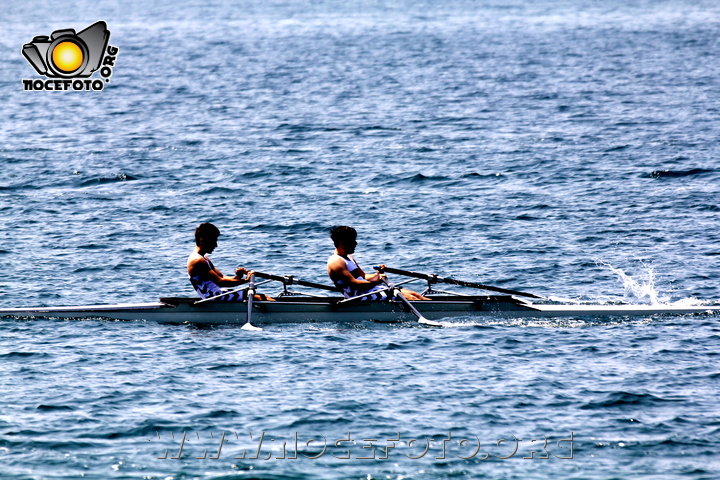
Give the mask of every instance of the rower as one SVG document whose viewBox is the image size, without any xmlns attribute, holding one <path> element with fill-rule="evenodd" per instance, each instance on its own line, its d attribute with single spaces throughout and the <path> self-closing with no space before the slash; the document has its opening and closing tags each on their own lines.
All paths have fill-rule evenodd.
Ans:
<svg viewBox="0 0 720 480">
<path fill-rule="evenodd" d="M 384 277 L 383 273 L 384 265 L 380 265 L 378 273 L 366 274 L 359 266 L 352 255 L 357 245 L 357 233 L 354 228 L 347 226 L 336 226 L 331 229 L 330 236 L 335 246 L 335 250 L 328 260 L 327 267 L 329 277 L 343 294 L 345 298 L 353 298 L 368 293 L 377 291 L 377 293 L 363 296 L 359 300 L 372 301 L 385 301 L 390 299 L 391 295 L 386 287 L 382 286 Z M 409 300 L 431 300 L 418 293 L 405 289 L 400 289 L 402 294 Z"/>
<path fill-rule="evenodd" d="M 223 295 L 222 287 L 230 287 L 247 283 L 255 272 L 241 267 L 237 268 L 234 277 L 225 276 L 215 267 L 207 255 L 211 253 L 217 246 L 217 241 L 221 231 L 211 223 L 201 223 L 195 231 L 196 247 L 188 258 L 187 269 L 190 281 L 198 295 L 203 299 L 217 297 L 212 301 L 236 302 L 245 301 L 246 290 L 241 290 Z M 263 294 L 257 294 L 252 297 L 256 300 L 273 300 Z"/>
</svg>

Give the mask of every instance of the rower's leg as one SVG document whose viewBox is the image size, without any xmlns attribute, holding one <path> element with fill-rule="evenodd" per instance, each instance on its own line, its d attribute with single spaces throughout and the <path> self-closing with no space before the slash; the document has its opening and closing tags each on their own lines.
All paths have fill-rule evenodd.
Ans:
<svg viewBox="0 0 720 480">
<path fill-rule="evenodd" d="M 260 301 L 275 301 L 275 299 L 266 295 L 267 294 L 256 294 L 254 295 L 254 299 Z"/>
<path fill-rule="evenodd" d="M 413 301 L 419 301 L 432 300 L 416 292 L 402 288 L 401 287 L 401 292 L 406 299 Z"/>
</svg>

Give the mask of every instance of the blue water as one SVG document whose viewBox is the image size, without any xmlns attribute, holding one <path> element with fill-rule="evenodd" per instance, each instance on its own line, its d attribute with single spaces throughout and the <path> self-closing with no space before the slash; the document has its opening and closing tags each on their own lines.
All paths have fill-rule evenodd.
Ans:
<svg viewBox="0 0 720 480">
<path fill-rule="evenodd" d="M 357 259 L 366 266 L 379 263 L 588 302 L 716 304 L 720 298 L 720 142 L 720 7 L 712 1 L 410 2 L 128 2 L 56 3 L 32 1 L 0 5 L 0 165 L 0 307 L 155 301 L 160 296 L 192 294 L 184 267 L 198 222 L 211 220 L 224 232 L 212 260 L 226 273 L 238 265 L 325 283 L 330 225 L 350 224 L 360 231 Z M 430 329 L 407 325 L 286 325 L 251 333 L 232 327 L 209 329 L 138 322 L 0 320 L 0 477 L 16 479 L 136 478 L 389 479 L 485 478 L 492 479 L 715 479 L 720 477 L 719 330 L 718 316 L 643 317 L 513 321 L 489 317 L 462 319 L 456 328 Z M 24 92 L 21 79 L 39 77 L 19 52 L 24 43 L 60 28 L 81 28 L 105 19 L 120 55 L 103 92 Z"/>
</svg>

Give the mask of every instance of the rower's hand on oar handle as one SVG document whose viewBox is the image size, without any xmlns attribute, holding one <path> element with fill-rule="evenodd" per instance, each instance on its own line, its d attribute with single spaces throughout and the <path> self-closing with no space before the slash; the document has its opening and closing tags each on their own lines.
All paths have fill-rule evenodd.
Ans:
<svg viewBox="0 0 720 480">
<path fill-rule="evenodd" d="M 374 280 L 368 279 L 375 283 L 379 284 L 384 282 L 384 281 L 387 277 L 384 272 L 386 266 L 383 264 L 379 265 L 372 268 L 377 272 Z"/>
<path fill-rule="evenodd" d="M 249 280 L 251 276 L 256 274 L 256 272 L 247 269 L 242 267 L 238 267 L 235 272 L 236 272 L 236 275 L 235 275 L 238 280 Z"/>
</svg>

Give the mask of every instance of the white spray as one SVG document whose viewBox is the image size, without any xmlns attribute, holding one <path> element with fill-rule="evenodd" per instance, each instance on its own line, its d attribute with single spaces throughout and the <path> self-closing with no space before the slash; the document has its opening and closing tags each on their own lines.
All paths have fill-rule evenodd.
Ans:
<svg viewBox="0 0 720 480">
<path fill-rule="evenodd" d="M 624 288 L 624 296 L 625 300 L 636 301 L 644 301 L 649 300 L 650 304 L 654 304 L 665 303 L 669 301 L 669 297 L 659 297 L 658 293 L 655 286 L 655 272 L 653 268 L 643 264 L 643 273 L 639 275 L 635 275 L 635 278 L 627 274 L 623 270 L 614 267 L 608 263 L 599 261 L 598 260 L 597 264 L 608 268 L 622 280 Z"/>
</svg>

